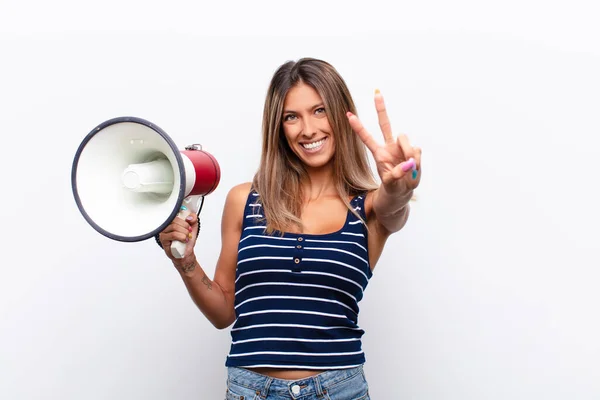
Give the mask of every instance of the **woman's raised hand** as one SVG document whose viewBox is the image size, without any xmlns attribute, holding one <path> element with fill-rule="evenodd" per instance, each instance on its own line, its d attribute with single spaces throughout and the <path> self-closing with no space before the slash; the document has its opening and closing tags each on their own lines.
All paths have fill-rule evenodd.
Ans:
<svg viewBox="0 0 600 400">
<path fill-rule="evenodd" d="M 377 89 L 375 95 L 375 106 L 377 111 L 379 124 L 384 140 L 383 144 L 378 143 L 363 125 L 356 115 L 348 111 L 347 116 L 351 126 L 368 148 L 372 152 L 381 181 L 388 193 L 403 193 L 412 191 L 419 185 L 421 174 L 421 148 L 411 146 L 406 135 L 400 134 L 395 138 L 393 134 L 383 97 Z"/>
</svg>

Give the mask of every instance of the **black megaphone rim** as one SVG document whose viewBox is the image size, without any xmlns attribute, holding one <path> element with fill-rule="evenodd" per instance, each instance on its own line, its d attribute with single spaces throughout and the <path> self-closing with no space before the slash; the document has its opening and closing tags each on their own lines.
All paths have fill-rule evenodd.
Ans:
<svg viewBox="0 0 600 400">
<path fill-rule="evenodd" d="M 175 207 L 165 221 L 161 223 L 159 227 L 145 234 L 136 236 L 125 236 L 117 235 L 106 230 L 99 226 L 88 214 L 85 210 L 78 192 L 76 182 L 78 162 L 83 151 L 88 142 L 99 132 L 111 125 L 128 122 L 141 124 L 153 130 L 163 138 L 168 144 L 175 156 L 179 169 L 180 178 L 178 196 L 176 204 L 181 205 L 185 197 L 186 175 L 182 157 L 178 148 L 172 139 L 158 126 L 142 118 L 129 116 L 112 118 L 100 124 L 87 134 L 83 141 L 80 143 L 73 161 L 71 177 L 71 184 L 75 201 L 79 210 L 87 222 L 97 231 L 103 235 L 111 239 L 124 242 L 136 242 L 145 240 L 154 236 L 166 228 L 176 216 L 179 211 L 179 207 Z"/>
</svg>

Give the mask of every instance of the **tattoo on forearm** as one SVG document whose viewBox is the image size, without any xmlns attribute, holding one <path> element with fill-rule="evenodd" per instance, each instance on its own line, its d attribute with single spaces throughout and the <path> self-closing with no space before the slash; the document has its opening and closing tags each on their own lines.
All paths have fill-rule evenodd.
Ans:
<svg viewBox="0 0 600 400">
<path fill-rule="evenodd" d="M 209 278 L 205 274 L 202 279 L 202 282 L 206 285 L 209 290 L 212 290 L 212 283 Z"/>
<path fill-rule="evenodd" d="M 190 264 L 183 264 L 181 268 L 183 272 L 187 273 L 192 271 L 195 269 L 196 261 L 194 260 L 195 261 L 188 263 Z"/>
</svg>

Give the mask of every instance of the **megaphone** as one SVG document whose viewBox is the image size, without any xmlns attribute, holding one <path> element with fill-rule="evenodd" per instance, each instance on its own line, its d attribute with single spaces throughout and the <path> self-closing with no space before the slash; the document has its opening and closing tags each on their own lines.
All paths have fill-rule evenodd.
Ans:
<svg viewBox="0 0 600 400">
<path fill-rule="evenodd" d="M 161 128 L 146 120 L 135 117 L 119 117 L 102 122 L 90 132 L 79 145 L 72 165 L 71 184 L 76 203 L 85 220 L 98 232 L 111 239 L 126 242 L 135 242 L 145 240 L 158 234 L 177 217 L 184 218 L 191 213 L 199 213 L 205 196 L 213 192 L 220 182 L 220 168 L 216 159 L 198 144 L 187 145 L 184 150 L 179 150 L 173 141 Z M 171 249 L 175 258 L 182 258 L 185 252 L 186 244 L 182 242 L 172 242 Z"/>
</svg>

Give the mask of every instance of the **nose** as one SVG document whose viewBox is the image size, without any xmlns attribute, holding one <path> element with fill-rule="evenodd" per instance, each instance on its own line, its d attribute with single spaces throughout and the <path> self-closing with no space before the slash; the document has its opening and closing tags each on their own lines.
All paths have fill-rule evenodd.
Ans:
<svg viewBox="0 0 600 400">
<path fill-rule="evenodd" d="M 303 136 L 310 138 L 316 135 L 317 131 L 316 124 L 312 124 L 309 118 L 305 118 L 304 120 L 303 118 L 303 127 L 302 132 Z"/>
</svg>

